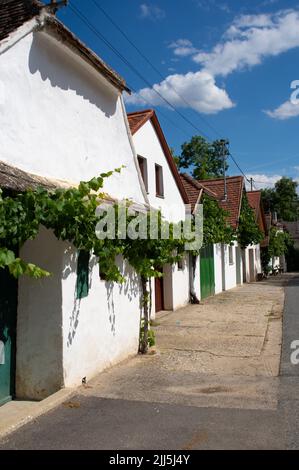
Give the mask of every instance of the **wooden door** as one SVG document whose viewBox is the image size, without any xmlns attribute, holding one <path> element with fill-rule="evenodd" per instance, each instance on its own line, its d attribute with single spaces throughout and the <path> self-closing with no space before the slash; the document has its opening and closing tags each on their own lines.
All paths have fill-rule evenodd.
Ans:
<svg viewBox="0 0 299 470">
<path fill-rule="evenodd" d="M 200 273 L 201 295 L 201 299 L 204 299 L 215 294 L 215 285 L 214 262 L 214 256 L 213 245 L 209 245 L 201 249 L 200 256 Z"/>
<path fill-rule="evenodd" d="M 2 405 L 11 399 L 14 394 L 15 380 L 15 351 L 16 329 L 17 299 L 17 281 L 9 274 L 8 270 L 0 269 L 0 405 Z"/>
</svg>

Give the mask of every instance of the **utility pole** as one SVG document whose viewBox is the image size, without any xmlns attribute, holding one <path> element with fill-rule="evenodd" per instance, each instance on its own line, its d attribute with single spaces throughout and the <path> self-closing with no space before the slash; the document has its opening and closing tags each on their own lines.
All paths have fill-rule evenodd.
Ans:
<svg viewBox="0 0 299 470">
<path fill-rule="evenodd" d="M 228 197 L 227 193 L 227 189 L 226 170 L 226 165 L 227 147 L 227 141 L 222 139 L 220 141 L 223 160 L 223 167 L 224 185 L 224 196 L 223 201 L 226 202 Z"/>
<path fill-rule="evenodd" d="M 253 179 L 251 176 L 250 180 L 251 192 L 253 191 Z"/>
</svg>

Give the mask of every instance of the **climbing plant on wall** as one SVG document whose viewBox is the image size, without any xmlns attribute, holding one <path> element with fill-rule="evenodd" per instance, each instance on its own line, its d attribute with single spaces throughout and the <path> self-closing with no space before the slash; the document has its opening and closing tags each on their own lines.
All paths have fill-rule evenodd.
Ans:
<svg viewBox="0 0 299 470">
<path fill-rule="evenodd" d="M 41 188 L 26 191 L 18 194 L 5 194 L 0 191 L 0 268 L 8 268 L 11 274 L 16 277 L 27 275 L 38 278 L 51 275 L 38 266 L 24 261 L 14 254 L 28 240 L 33 240 L 37 235 L 41 225 L 52 230 L 58 239 L 72 243 L 78 250 L 90 253 L 98 258 L 100 264 L 101 276 L 108 281 L 122 283 L 124 279 L 115 261 L 117 255 L 122 255 L 140 276 L 142 289 L 141 305 L 143 310 L 143 332 L 140 347 L 141 352 L 147 352 L 149 338 L 148 334 L 150 319 L 150 279 L 161 276 L 160 268 L 167 264 L 171 264 L 179 260 L 183 255 L 186 240 L 184 236 L 179 239 L 174 236 L 175 225 L 163 220 L 161 213 L 157 213 L 157 225 L 158 237 L 152 239 L 150 235 L 150 214 L 146 212 L 145 217 L 147 221 L 147 237 L 134 239 L 127 237 L 122 237 L 98 239 L 96 232 L 96 228 L 101 216 L 95 211 L 106 198 L 103 188 L 105 179 L 109 178 L 114 172 L 110 171 L 92 179 L 88 182 L 81 182 L 78 187 L 74 187 L 67 189 L 58 189 L 51 191 Z M 204 243 L 231 242 L 233 235 L 232 231 L 226 222 L 226 215 L 214 200 L 204 198 Z M 134 217 L 130 210 L 130 202 L 126 208 L 126 230 Z M 116 224 L 114 232 L 118 233 L 118 206 L 114 205 Z M 162 235 L 166 230 L 170 233 L 166 239 Z M 119 167 L 115 172 L 121 172 Z"/>
</svg>

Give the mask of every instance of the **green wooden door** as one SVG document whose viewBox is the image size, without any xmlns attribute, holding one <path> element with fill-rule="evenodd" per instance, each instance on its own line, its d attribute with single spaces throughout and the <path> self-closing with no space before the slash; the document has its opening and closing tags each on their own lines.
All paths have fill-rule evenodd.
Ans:
<svg viewBox="0 0 299 470">
<path fill-rule="evenodd" d="M 17 281 L 9 274 L 7 270 L 0 269 L 0 406 L 2 405 L 11 399 L 14 393 L 15 377 L 15 349 L 16 327 L 17 297 Z"/>
<path fill-rule="evenodd" d="M 214 259 L 213 244 L 201 249 L 200 256 L 200 272 L 201 294 L 201 299 L 204 299 L 215 294 L 215 286 L 214 263 Z"/>
</svg>

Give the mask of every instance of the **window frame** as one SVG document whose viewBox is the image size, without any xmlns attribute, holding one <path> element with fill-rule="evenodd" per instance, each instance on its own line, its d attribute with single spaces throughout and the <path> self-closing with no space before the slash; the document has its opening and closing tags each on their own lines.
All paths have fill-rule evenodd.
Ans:
<svg viewBox="0 0 299 470">
<path fill-rule="evenodd" d="M 140 155 L 137 155 L 138 163 L 140 171 L 143 181 L 147 194 L 148 192 L 148 170 L 147 159 L 144 157 Z"/>
<path fill-rule="evenodd" d="M 160 165 L 156 163 L 155 166 L 155 181 L 156 193 L 156 197 L 163 198 L 164 198 L 164 184 L 163 171 L 163 167 Z"/>
</svg>

